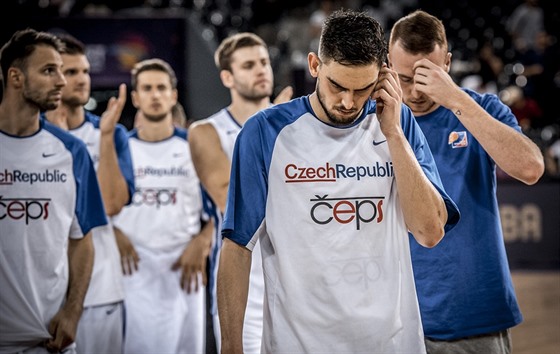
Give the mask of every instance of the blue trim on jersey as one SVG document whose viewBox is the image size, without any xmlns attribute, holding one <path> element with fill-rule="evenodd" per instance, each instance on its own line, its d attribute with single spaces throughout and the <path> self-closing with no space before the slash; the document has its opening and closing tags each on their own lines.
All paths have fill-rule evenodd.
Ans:
<svg viewBox="0 0 560 354">
<path fill-rule="evenodd" d="M 213 201 L 205 188 L 201 185 L 203 201 L 203 209 L 205 214 L 209 215 L 214 225 L 213 236 L 214 240 L 212 248 L 209 255 L 209 268 L 210 270 L 207 275 L 208 279 L 208 283 L 207 284 L 210 295 L 211 293 L 209 306 L 211 314 L 217 314 L 217 299 L 215 298 L 217 282 L 216 276 L 216 272 L 219 262 L 219 254 L 222 244 L 222 238 L 220 232 L 219 232 L 222 221 L 222 215 L 217 206 Z"/>
<path fill-rule="evenodd" d="M 450 230 L 436 247 L 429 249 L 422 247 L 410 236 L 410 241 L 415 278 L 425 334 L 430 337 L 441 340 L 449 340 L 499 331 L 515 326 L 523 320 L 517 302 L 509 270 L 500 221 L 500 216 L 496 194 L 496 165 L 480 144 L 450 110 L 440 106 L 435 112 L 416 118 L 428 141 L 445 188 L 462 211 L 461 220 L 454 229 Z M 474 100 L 496 119 L 516 130 L 521 131 L 516 119 L 509 108 L 494 94 L 479 94 L 471 90 L 464 89 Z M 448 143 L 451 132 L 461 132 L 467 145 L 454 148 Z"/>
<path fill-rule="evenodd" d="M 73 156 L 73 171 L 76 183 L 76 200 L 75 213 L 83 234 L 87 234 L 92 228 L 107 224 L 105 211 L 93 163 L 84 142 L 58 127 L 41 118 L 40 121 L 41 127 L 61 140 L 65 146 Z"/>
<path fill-rule="evenodd" d="M 174 127 L 173 134 L 168 137 L 164 139 L 156 141 L 146 141 L 140 138 L 138 133 L 138 129 L 136 128 L 135 128 L 128 132 L 128 137 L 130 138 L 134 138 L 141 141 L 148 143 L 158 143 L 174 138 L 172 137 L 177 137 L 182 139 L 186 141 L 188 141 L 188 132 L 186 129 L 179 127 Z"/>
<path fill-rule="evenodd" d="M 132 201 L 132 197 L 135 191 L 135 183 L 134 174 L 131 155 L 128 143 L 128 133 L 125 127 L 118 122 L 115 127 L 114 136 L 114 141 L 116 153 L 117 155 L 119 168 L 124 179 L 127 185 L 128 193 L 129 197 L 125 205 L 129 205 Z M 85 120 L 93 124 L 94 128 L 99 129 L 100 127 L 100 117 L 88 111 L 85 111 Z"/>
<path fill-rule="evenodd" d="M 242 126 L 233 116 L 230 111 L 226 108 L 224 108 L 224 112 L 225 111 L 227 116 L 240 128 L 242 128 Z"/>
</svg>

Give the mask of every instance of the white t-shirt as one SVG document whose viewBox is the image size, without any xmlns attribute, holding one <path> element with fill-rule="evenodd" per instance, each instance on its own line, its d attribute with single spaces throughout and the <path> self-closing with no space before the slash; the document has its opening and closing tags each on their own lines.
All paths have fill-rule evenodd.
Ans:
<svg viewBox="0 0 560 354">
<path fill-rule="evenodd" d="M 388 145 L 376 119 L 374 102 L 368 102 L 364 113 L 351 127 L 339 128 L 325 124 L 314 116 L 307 96 L 259 112 L 246 123 L 236 142 L 234 153 L 228 200 L 223 227 L 223 235 L 250 249 L 260 238 L 265 284 L 263 351 L 283 353 L 349 352 L 423 353 L 425 349 L 412 269 L 407 229 L 401 209 Z M 402 126 L 416 156 L 427 176 L 447 200 L 428 146 L 409 109 L 402 105 Z"/>
<path fill-rule="evenodd" d="M 0 287 L 0 353 L 13 353 L 32 347 L 51 336 L 48 331 L 48 324 L 65 300 L 68 288 L 68 238 L 79 239 L 93 228 L 107 223 L 93 164 L 83 142 L 60 129 L 41 119 L 41 129 L 30 137 L 16 137 L 0 132 Z"/>
</svg>

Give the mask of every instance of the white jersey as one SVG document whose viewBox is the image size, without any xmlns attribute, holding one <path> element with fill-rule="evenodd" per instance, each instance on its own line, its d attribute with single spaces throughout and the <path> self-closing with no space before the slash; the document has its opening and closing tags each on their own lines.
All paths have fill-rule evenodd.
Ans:
<svg viewBox="0 0 560 354">
<path fill-rule="evenodd" d="M 181 287 L 181 270 L 172 271 L 172 265 L 178 259 L 194 235 L 200 232 L 203 205 L 201 187 L 193 165 L 186 130 L 176 127 L 173 136 L 160 142 L 149 142 L 140 140 L 136 131 L 130 132 L 129 143 L 133 165 L 136 189 L 131 204 L 122 209 L 113 219 L 114 225 L 124 232 L 133 244 L 140 258 L 137 271 L 124 279 L 126 312 L 126 322 L 125 353 L 142 353 L 159 352 L 163 353 L 202 352 L 204 341 L 204 287 L 188 295 Z"/>
<path fill-rule="evenodd" d="M 244 351 L 247 353 L 253 353 L 260 344 L 262 333 L 264 291 L 264 282 L 260 247 L 254 247 L 251 268 L 248 301 L 245 314 L 244 329 Z M 215 129 L 219 137 L 222 149 L 227 155 L 230 161 L 232 160 L 233 152 L 236 139 L 242 127 L 231 115 L 228 110 L 224 108 L 215 114 L 206 119 Z M 217 273 L 219 254 L 219 250 L 221 246 L 221 222 L 216 229 L 216 246 L 212 255 L 215 260 L 212 264 L 213 274 L 214 279 L 217 279 Z M 214 303 L 216 302 L 216 291 L 215 282 L 210 282 L 213 291 Z M 217 308 L 213 305 L 215 312 Z"/>
<path fill-rule="evenodd" d="M 79 239 L 93 228 L 107 223 L 98 184 L 93 165 L 84 143 L 60 129 L 41 119 L 39 131 L 30 137 L 16 137 L 0 132 L 0 326 L 0 353 L 14 353 L 34 346 L 51 336 L 48 331 L 48 324 L 64 302 L 68 288 L 68 238 Z"/>
<path fill-rule="evenodd" d="M 411 262 L 407 227 L 400 206 L 389 147 L 379 127 L 373 101 L 369 101 L 361 117 L 351 127 L 337 128 L 324 123 L 314 116 L 307 96 L 259 112 L 246 123 L 236 140 L 228 199 L 222 235 L 250 249 L 260 238 L 265 282 L 263 353 L 349 353 L 368 352 L 391 353 L 424 353 L 425 349 Z M 445 199 L 451 221 L 458 212 L 443 190 L 439 176 L 427 144 L 409 109 L 402 105 L 402 127 L 423 170 Z"/>
<path fill-rule="evenodd" d="M 93 239 L 95 250 L 94 266 L 90 283 L 84 303 L 85 307 L 108 304 L 123 300 L 124 296 L 122 281 L 122 274 L 119 251 L 114 234 L 112 224 L 93 229 Z M 99 163 L 101 133 L 99 127 L 99 117 L 86 111 L 85 122 L 77 128 L 68 131 L 85 142 L 89 153 L 97 171 Z M 114 140 L 120 169 L 127 184 L 130 197 L 134 192 L 134 179 L 126 129 L 121 125 L 117 123 Z"/>
<path fill-rule="evenodd" d="M 148 142 L 139 139 L 136 131 L 130 132 L 129 145 L 132 158 L 135 182 L 135 190 L 130 205 L 124 207 L 118 215 L 113 218 L 114 224 L 130 238 L 136 248 L 144 249 L 156 253 L 173 251 L 179 248 L 183 249 L 194 235 L 200 232 L 202 203 L 201 189 L 199 180 L 194 169 L 185 130 L 176 127 L 173 136 L 165 140 L 157 142 Z"/>
</svg>

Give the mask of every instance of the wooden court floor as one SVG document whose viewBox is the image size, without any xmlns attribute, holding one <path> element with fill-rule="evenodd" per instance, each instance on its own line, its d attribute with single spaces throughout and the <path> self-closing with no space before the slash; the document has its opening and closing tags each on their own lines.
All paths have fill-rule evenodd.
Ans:
<svg viewBox="0 0 560 354">
<path fill-rule="evenodd" d="M 524 322 L 512 329 L 513 354 L 560 354 L 560 271 L 512 271 L 513 280 L 520 307 L 524 317 Z"/>
</svg>

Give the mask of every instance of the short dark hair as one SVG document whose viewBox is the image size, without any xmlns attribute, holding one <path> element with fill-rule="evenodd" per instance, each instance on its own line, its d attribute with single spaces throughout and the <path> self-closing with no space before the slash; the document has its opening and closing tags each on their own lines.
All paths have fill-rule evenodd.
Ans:
<svg viewBox="0 0 560 354">
<path fill-rule="evenodd" d="M 168 74 L 171 82 L 172 88 L 175 89 L 177 88 L 177 78 L 175 72 L 169 64 L 165 61 L 156 57 L 151 59 L 147 59 L 136 63 L 131 71 L 131 85 L 133 90 L 137 89 L 138 77 L 139 74 L 145 71 L 160 71 Z"/>
<path fill-rule="evenodd" d="M 434 16 L 422 10 L 417 10 L 400 19 L 393 25 L 391 32 L 389 41 L 390 45 L 394 45 L 396 41 L 400 41 L 403 48 L 408 52 L 412 54 L 428 54 L 434 51 L 436 45 L 440 45 L 443 49 L 448 49 L 448 45 L 447 41 L 445 28 L 441 20 Z"/>
<path fill-rule="evenodd" d="M 61 34 L 57 34 L 57 36 L 61 41 L 64 45 L 63 54 L 74 55 L 85 55 L 86 51 L 85 44 L 73 36 L 67 33 L 63 33 Z"/>
<path fill-rule="evenodd" d="M 50 33 L 38 31 L 31 28 L 25 28 L 27 29 L 16 31 L 11 38 L 0 50 L 0 63 L 2 78 L 5 78 L 10 67 L 17 67 L 25 71 L 27 58 L 33 53 L 38 46 L 44 45 L 49 46 L 62 53 L 63 48 L 63 44 L 56 36 Z M 6 84 L 6 80 L 2 80 L 4 88 Z"/>
<path fill-rule="evenodd" d="M 376 63 L 380 66 L 386 61 L 387 53 L 387 44 L 384 37 L 384 32 L 381 26 L 375 19 L 363 12 L 359 12 L 354 10 L 341 9 L 334 12 L 327 17 L 323 25 L 321 34 L 318 54 L 321 60 L 327 62 L 332 60 L 343 65 L 365 65 Z"/>
<path fill-rule="evenodd" d="M 231 58 L 234 52 L 241 48 L 257 46 L 262 46 L 268 50 L 266 43 L 260 37 L 253 33 L 247 32 L 243 32 L 227 37 L 221 42 L 214 55 L 215 64 L 219 70 L 226 70 L 231 71 Z"/>
</svg>

